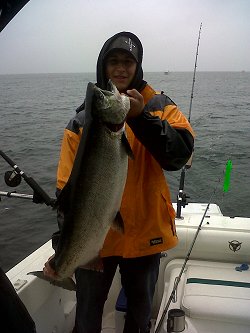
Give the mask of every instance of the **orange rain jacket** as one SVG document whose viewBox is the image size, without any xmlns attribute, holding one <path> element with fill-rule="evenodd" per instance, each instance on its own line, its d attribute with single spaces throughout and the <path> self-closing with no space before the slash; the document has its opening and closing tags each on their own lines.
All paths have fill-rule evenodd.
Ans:
<svg viewBox="0 0 250 333">
<path fill-rule="evenodd" d="M 101 257 L 112 256 L 121 256 L 127 258 L 138 257 L 158 253 L 171 248 L 177 244 L 177 238 L 175 226 L 175 212 L 172 206 L 169 189 L 162 168 L 169 170 L 178 170 L 185 164 L 191 155 L 193 148 L 193 138 L 194 134 L 188 121 L 175 104 L 165 94 L 158 94 L 147 84 L 140 93 L 143 95 L 146 106 L 142 115 L 126 124 L 126 131 L 128 140 L 135 156 L 134 160 L 129 159 L 127 179 L 120 210 L 124 224 L 125 232 L 123 234 L 111 228 L 106 237 L 101 253 Z M 69 178 L 78 146 L 81 137 L 84 111 L 80 111 L 70 122 L 64 133 L 57 175 L 57 187 L 59 191 L 63 188 Z M 151 139 L 149 135 L 150 128 L 143 133 L 145 127 L 150 122 L 157 122 L 161 124 L 159 135 L 159 145 L 163 146 L 165 153 L 158 152 L 157 142 Z M 155 131 L 158 124 L 152 127 Z"/>
</svg>

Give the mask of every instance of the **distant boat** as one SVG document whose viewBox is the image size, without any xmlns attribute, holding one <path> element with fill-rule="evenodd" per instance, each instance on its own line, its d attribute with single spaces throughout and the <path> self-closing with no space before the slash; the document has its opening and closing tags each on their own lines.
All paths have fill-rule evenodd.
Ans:
<svg viewBox="0 0 250 333">
<path fill-rule="evenodd" d="M 164 74 L 167 75 L 171 72 L 168 71 L 165 71 Z"/>
</svg>

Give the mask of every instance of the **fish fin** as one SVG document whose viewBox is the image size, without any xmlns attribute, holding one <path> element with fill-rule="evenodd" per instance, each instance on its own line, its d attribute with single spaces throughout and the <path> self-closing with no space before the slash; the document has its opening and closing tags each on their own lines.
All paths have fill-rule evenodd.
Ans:
<svg viewBox="0 0 250 333">
<path fill-rule="evenodd" d="M 118 211 L 114 220 L 111 225 L 111 228 L 121 233 L 124 233 L 124 222 L 122 217 L 119 211 Z"/>
<path fill-rule="evenodd" d="M 132 149 L 125 134 L 126 133 L 123 133 L 122 138 L 123 139 L 121 139 L 124 146 L 129 157 L 133 160 L 135 159 L 134 156 Z"/>
<path fill-rule="evenodd" d="M 43 271 L 35 271 L 27 273 L 29 275 L 33 275 L 52 284 L 53 285 L 60 287 L 67 290 L 74 291 L 76 290 L 76 285 L 72 278 L 68 278 L 70 277 L 60 280 L 58 280 L 52 279 L 44 275 Z"/>
<path fill-rule="evenodd" d="M 99 256 L 96 257 L 90 261 L 88 263 L 81 266 L 79 266 L 79 268 L 83 268 L 83 269 L 95 271 L 99 272 L 103 272 L 104 269 L 103 264 L 102 258 Z"/>
<path fill-rule="evenodd" d="M 69 203 L 69 198 L 71 189 L 70 182 L 71 178 L 69 178 L 63 189 L 60 191 L 58 195 L 55 203 L 53 207 L 53 209 L 58 210 L 58 209 L 63 212 L 65 213 L 67 210 Z"/>
</svg>

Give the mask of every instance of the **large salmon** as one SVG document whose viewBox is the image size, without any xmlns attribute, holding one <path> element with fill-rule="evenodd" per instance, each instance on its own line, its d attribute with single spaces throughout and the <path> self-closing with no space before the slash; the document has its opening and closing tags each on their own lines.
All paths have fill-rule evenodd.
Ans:
<svg viewBox="0 0 250 333">
<path fill-rule="evenodd" d="M 51 261 L 51 265 L 57 274 L 58 280 L 62 280 L 72 275 L 77 267 L 87 265 L 97 257 L 102 246 L 106 235 L 109 229 L 114 222 L 119 211 L 127 174 L 128 160 L 128 155 L 132 154 L 125 135 L 125 122 L 130 106 L 130 101 L 128 97 L 120 94 L 112 82 L 109 82 L 110 91 L 101 90 L 92 83 L 88 83 L 85 102 L 85 118 L 82 136 L 69 180 L 58 197 L 57 206 L 64 214 L 64 222 L 55 256 Z M 36 271 L 32 273 L 41 277 Z"/>
</svg>

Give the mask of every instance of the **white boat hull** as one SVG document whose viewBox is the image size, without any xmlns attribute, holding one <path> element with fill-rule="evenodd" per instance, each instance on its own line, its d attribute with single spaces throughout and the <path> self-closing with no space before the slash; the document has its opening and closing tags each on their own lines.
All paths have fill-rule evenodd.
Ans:
<svg viewBox="0 0 250 333">
<path fill-rule="evenodd" d="M 184 333 L 219 333 L 230 332 L 250 333 L 250 315 L 247 317 L 247 312 L 250 307 L 250 288 L 241 287 L 209 285 L 210 290 L 218 290 L 218 296 L 207 293 L 207 284 L 186 284 L 187 277 L 200 269 L 203 279 L 213 281 L 217 275 L 224 281 L 230 281 L 250 283 L 250 271 L 236 272 L 235 267 L 245 263 L 249 263 L 250 243 L 250 218 L 232 218 L 223 216 L 218 206 L 211 204 L 192 252 L 178 287 L 176 303 L 171 303 L 170 308 L 177 307 L 184 309 L 186 313 L 186 325 Z M 76 302 L 74 293 L 54 286 L 31 275 L 27 275 L 28 272 L 42 269 L 49 256 L 53 254 L 50 240 L 9 271 L 7 275 L 14 286 L 18 294 L 36 323 L 37 333 L 70 333 L 74 325 L 75 309 Z M 180 270 L 201 220 L 207 204 L 189 204 L 183 211 L 183 219 L 176 219 L 177 232 L 179 240 L 178 246 L 167 252 L 161 260 L 159 279 L 156 288 L 152 318 L 158 323 L 173 287 L 173 280 Z M 121 333 L 124 319 L 124 313 L 115 310 L 116 300 L 121 287 L 118 273 L 117 273 L 110 291 L 109 297 L 105 306 L 103 322 L 103 332 L 109 333 L 114 332 Z M 224 290 L 229 290 L 232 294 L 229 298 L 223 297 Z M 166 333 L 166 317 L 160 331 Z M 198 297 L 195 293 L 202 289 L 204 294 L 199 293 Z M 214 314 L 212 304 L 217 304 L 218 312 L 214 306 Z M 237 297 L 237 292 L 243 293 L 242 297 Z M 195 278 L 201 278 L 199 273 Z M 235 304 L 237 311 L 233 311 Z"/>
</svg>

